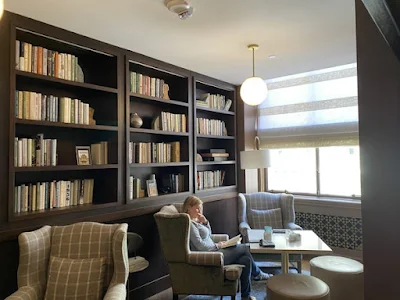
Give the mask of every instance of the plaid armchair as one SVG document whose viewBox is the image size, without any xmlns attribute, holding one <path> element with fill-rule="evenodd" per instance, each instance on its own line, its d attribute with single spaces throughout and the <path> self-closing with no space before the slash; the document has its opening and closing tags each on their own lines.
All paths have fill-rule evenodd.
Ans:
<svg viewBox="0 0 400 300">
<path fill-rule="evenodd" d="M 272 226 L 273 228 L 297 230 L 303 230 L 299 225 L 295 224 L 295 219 L 294 200 L 293 195 L 281 193 L 282 194 L 278 194 L 263 192 L 256 192 L 258 193 L 246 194 L 239 193 L 238 198 L 238 212 L 239 230 L 243 237 L 244 242 L 248 242 L 248 236 L 247 231 L 250 229 L 262 229 L 266 226 Z M 301 262 L 302 256 L 297 254 L 288 256 L 291 262 L 297 262 L 297 268 L 299 273 L 301 273 Z M 272 254 L 264 255 L 263 260 L 274 261 L 281 261 L 280 255 Z"/>
<path fill-rule="evenodd" d="M 179 213 L 183 204 L 176 204 L 174 205 L 164 206 L 160 211 L 154 215 L 159 232 L 162 247 L 164 255 L 168 263 L 172 284 L 174 299 L 178 299 L 178 295 L 183 294 L 231 296 L 234 300 L 238 289 L 238 280 L 241 274 L 241 266 L 237 265 L 228 265 L 224 266 L 223 254 L 219 252 L 208 252 L 190 251 L 189 244 L 189 232 L 190 220 L 188 215 L 183 213 Z M 228 236 L 224 234 L 211 236 L 215 242 L 228 240 Z"/>
<path fill-rule="evenodd" d="M 20 258 L 18 272 L 18 290 L 7 298 L 7 300 L 28 300 L 44 299 L 46 291 L 48 277 L 48 268 L 50 257 L 56 257 L 66 260 L 70 259 L 78 261 L 85 259 L 97 259 L 101 258 L 103 263 L 104 277 L 102 282 L 105 300 L 122 300 L 126 298 L 126 283 L 128 275 L 127 234 L 127 224 L 117 224 L 109 225 L 91 222 L 83 222 L 65 226 L 45 226 L 37 230 L 30 232 L 26 232 L 19 235 Z M 92 270 L 86 268 L 82 268 L 82 273 L 88 273 Z M 66 277 L 71 278 L 73 274 L 69 276 L 65 276 L 60 280 L 66 281 Z M 67 293 L 71 296 L 69 289 L 67 287 Z M 81 281 L 85 278 L 83 275 Z"/>
</svg>

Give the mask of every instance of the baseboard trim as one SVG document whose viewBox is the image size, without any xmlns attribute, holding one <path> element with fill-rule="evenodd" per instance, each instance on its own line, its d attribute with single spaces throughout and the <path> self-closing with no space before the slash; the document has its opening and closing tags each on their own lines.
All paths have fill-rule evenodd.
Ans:
<svg viewBox="0 0 400 300">
<path fill-rule="evenodd" d="M 129 290 L 129 295 L 128 299 L 146 299 L 165 290 L 166 290 L 171 287 L 171 283 L 170 276 L 169 274 L 166 275 L 161 277 L 147 283 L 143 285 L 137 287 L 130 291 Z"/>
</svg>

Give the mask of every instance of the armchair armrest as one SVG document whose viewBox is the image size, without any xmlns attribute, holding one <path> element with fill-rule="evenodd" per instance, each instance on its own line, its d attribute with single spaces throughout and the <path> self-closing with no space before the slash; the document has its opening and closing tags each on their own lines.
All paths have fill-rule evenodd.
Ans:
<svg viewBox="0 0 400 300">
<path fill-rule="evenodd" d="M 251 229 L 248 223 L 246 222 L 241 222 L 239 225 L 239 231 L 243 238 L 243 242 L 248 242 L 248 230 L 250 230 Z"/>
<path fill-rule="evenodd" d="M 24 286 L 22 287 L 21 287 L 15 292 L 11 295 L 6 298 L 5 300 L 39 300 L 40 298 L 41 293 L 40 288 L 39 286 Z"/>
<path fill-rule="evenodd" d="M 230 237 L 226 234 L 211 234 L 211 238 L 215 244 L 216 243 L 217 243 L 221 241 L 227 241 L 229 238 Z"/>
<path fill-rule="evenodd" d="M 223 260 L 223 253 L 219 252 L 210 252 L 196 251 L 188 254 L 187 258 L 187 262 L 190 264 L 194 265 L 213 266 L 222 266 L 224 265 Z"/>
<path fill-rule="evenodd" d="M 296 224 L 292 222 L 285 224 L 284 228 L 286 229 L 297 230 L 303 230 L 303 228 Z"/>
<path fill-rule="evenodd" d="M 126 287 L 124 284 L 120 283 L 118 284 L 110 285 L 103 299 L 106 300 L 125 300 L 126 298 Z"/>
</svg>

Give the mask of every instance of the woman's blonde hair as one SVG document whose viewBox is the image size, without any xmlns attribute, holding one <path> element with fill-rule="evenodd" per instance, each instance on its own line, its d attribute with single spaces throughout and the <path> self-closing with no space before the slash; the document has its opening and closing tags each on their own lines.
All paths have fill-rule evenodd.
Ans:
<svg viewBox="0 0 400 300">
<path fill-rule="evenodd" d="M 198 197 L 194 196 L 190 196 L 186 198 L 183 204 L 182 211 L 182 213 L 187 213 L 189 208 L 195 206 L 199 204 L 201 205 L 203 203 Z"/>
</svg>

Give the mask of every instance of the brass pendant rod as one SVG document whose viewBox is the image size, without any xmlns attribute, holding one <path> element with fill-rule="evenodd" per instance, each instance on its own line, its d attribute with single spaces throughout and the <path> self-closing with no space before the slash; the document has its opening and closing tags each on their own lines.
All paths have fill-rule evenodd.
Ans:
<svg viewBox="0 0 400 300">
<path fill-rule="evenodd" d="M 255 55 L 254 51 L 255 53 L 255 48 L 252 49 L 253 55 L 253 77 L 255 77 Z"/>
</svg>

